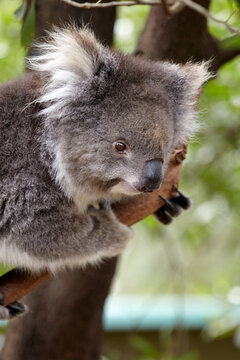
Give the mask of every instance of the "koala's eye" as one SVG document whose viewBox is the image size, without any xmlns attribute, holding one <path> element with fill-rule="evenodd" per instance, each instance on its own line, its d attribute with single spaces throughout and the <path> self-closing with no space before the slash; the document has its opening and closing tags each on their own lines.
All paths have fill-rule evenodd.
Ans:
<svg viewBox="0 0 240 360">
<path fill-rule="evenodd" d="M 122 141 L 115 141 L 113 145 L 115 150 L 119 153 L 126 153 L 127 151 L 127 145 Z"/>
</svg>

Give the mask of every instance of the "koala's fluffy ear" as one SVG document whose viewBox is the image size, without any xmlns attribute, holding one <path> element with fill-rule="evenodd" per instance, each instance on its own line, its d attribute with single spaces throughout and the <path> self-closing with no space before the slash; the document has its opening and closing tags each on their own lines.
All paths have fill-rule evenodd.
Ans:
<svg viewBox="0 0 240 360">
<path fill-rule="evenodd" d="M 195 63 L 189 63 L 182 65 L 165 62 L 162 65 L 164 74 L 163 79 L 163 83 L 171 103 L 174 120 L 174 129 L 175 136 L 173 145 L 176 146 L 180 143 L 186 142 L 190 136 L 194 133 L 197 127 L 196 121 L 194 121 L 196 116 L 196 108 L 203 84 L 213 76 L 208 70 L 209 66 L 209 62 Z"/>
<path fill-rule="evenodd" d="M 110 51 L 98 42 L 91 31 L 87 29 L 78 29 L 72 26 L 67 28 L 53 28 L 53 31 L 49 32 L 45 42 L 35 44 L 35 55 L 28 58 L 28 67 L 33 70 L 46 74 L 46 80 L 43 91 L 43 95 L 37 100 L 40 103 L 47 105 L 41 113 L 50 116 L 55 116 L 56 111 L 63 113 L 67 105 L 78 96 L 81 96 L 81 91 L 85 90 L 86 83 L 93 78 L 95 74 L 99 73 L 99 67 L 103 68 L 103 64 L 110 66 L 114 66 L 115 62 L 114 57 Z"/>
<path fill-rule="evenodd" d="M 54 27 L 53 31 L 47 32 L 48 36 L 45 42 L 35 44 L 35 51 L 37 55 L 28 58 L 28 65 L 30 69 L 38 71 L 47 72 L 53 75 L 58 75 L 57 80 L 60 81 L 64 81 L 73 80 L 73 75 L 84 79 L 92 75 L 94 72 L 98 63 L 101 54 L 102 46 L 97 41 L 91 31 L 87 29 L 78 30 L 77 28 L 71 27 L 62 29 Z"/>
</svg>

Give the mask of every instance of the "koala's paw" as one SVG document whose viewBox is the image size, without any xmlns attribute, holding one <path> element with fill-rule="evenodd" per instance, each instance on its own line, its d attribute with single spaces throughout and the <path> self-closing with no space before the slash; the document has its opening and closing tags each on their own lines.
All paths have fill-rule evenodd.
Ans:
<svg viewBox="0 0 240 360">
<path fill-rule="evenodd" d="M 110 234 L 108 243 L 106 251 L 106 256 L 111 257 L 117 256 L 118 255 L 122 253 L 126 248 L 130 239 L 134 238 L 134 232 L 131 228 L 124 224 L 119 221 L 112 210 L 111 207 L 110 203 L 107 201 L 105 201 L 100 203 L 100 208 L 103 209 L 108 212 L 109 217 L 110 215 L 111 222 L 110 226 L 111 234 Z"/>
<path fill-rule="evenodd" d="M 97 202 L 92 204 L 88 206 L 88 213 L 89 215 L 104 214 L 109 214 L 113 213 L 110 202 L 107 200 L 103 199 L 99 202 Z"/>
<path fill-rule="evenodd" d="M 8 309 L 9 308 L 3 307 L 5 306 L 0 306 L 0 320 L 8 320 L 10 317 L 10 313 Z"/>
<path fill-rule="evenodd" d="M 2 300 L 4 299 L 2 294 L 0 294 L 0 304 L 1 302 L 0 309 L 0 320 L 8 320 L 20 315 L 21 315 L 27 310 L 27 306 L 16 301 L 9 305 L 5 307 L 3 304 L 4 301 Z"/>
<path fill-rule="evenodd" d="M 180 192 L 178 191 L 175 196 L 168 200 L 161 196 L 160 196 L 162 200 L 163 200 L 165 204 L 158 210 L 154 214 L 158 220 L 162 223 L 166 225 L 171 223 L 173 219 L 173 217 L 175 217 L 179 216 L 182 212 L 182 210 L 186 210 L 190 208 L 192 203 L 190 198 L 185 196 Z"/>
<path fill-rule="evenodd" d="M 24 305 L 18 302 L 15 302 L 6 307 L 0 305 L 0 320 L 8 320 L 23 314 L 27 309 L 27 306 Z"/>
<path fill-rule="evenodd" d="M 101 244 L 103 256 L 107 257 L 111 257 L 116 256 L 122 252 L 123 252 L 126 247 L 128 242 L 134 235 L 133 230 L 119 221 L 116 216 L 112 210 L 110 203 L 106 200 L 102 200 L 99 204 L 99 210 L 94 207 L 89 207 L 88 213 L 93 217 L 98 219 L 98 223 L 102 225 L 102 233 Z"/>
</svg>

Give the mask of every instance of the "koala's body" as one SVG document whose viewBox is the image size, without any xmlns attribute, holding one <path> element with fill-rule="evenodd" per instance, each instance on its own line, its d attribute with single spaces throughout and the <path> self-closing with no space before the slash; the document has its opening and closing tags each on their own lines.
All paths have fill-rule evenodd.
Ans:
<svg viewBox="0 0 240 360">
<path fill-rule="evenodd" d="M 118 54 L 102 46 L 88 30 L 71 29 L 54 30 L 47 41 L 39 46 L 39 54 L 28 60 L 33 71 L 21 79 L 0 86 L 0 261 L 32 270 L 48 269 L 54 271 L 65 266 L 78 266 L 120 253 L 133 232 L 117 220 L 108 203 L 118 200 L 123 196 L 130 196 L 159 188 L 173 148 L 188 138 L 193 129 L 194 103 L 202 85 L 209 78 L 204 64 L 188 64 L 181 66 L 165 62 L 153 62 Z M 99 209 L 90 206 L 100 202 Z"/>
</svg>

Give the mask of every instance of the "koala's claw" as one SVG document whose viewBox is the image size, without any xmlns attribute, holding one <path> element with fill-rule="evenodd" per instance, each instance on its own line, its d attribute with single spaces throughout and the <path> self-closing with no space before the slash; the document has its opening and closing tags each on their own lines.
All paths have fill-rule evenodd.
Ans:
<svg viewBox="0 0 240 360">
<path fill-rule="evenodd" d="M 174 197 L 170 200 L 168 200 L 165 198 L 161 196 L 159 197 L 164 201 L 165 205 L 163 207 L 165 211 L 167 211 L 170 216 L 175 217 L 179 216 L 181 214 L 182 210 L 180 206 L 176 203 L 173 201 Z"/>
<path fill-rule="evenodd" d="M 176 194 L 171 200 L 172 201 L 180 206 L 181 206 L 182 209 L 186 210 L 190 208 L 192 204 L 192 202 L 190 198 L 184 195 L 183 195 L 179 190 Z"/>
<path fill-rule="evenodd" d="M 7 306 L 8 311 L 9 309 L 10 318 L 12 318 L 16 316 L 21 315 L 27 310 L 27 306 L 23 304 L 16 301 L 11 304 Z"/>
<path fill-rule="evenodd" d="M 165 207 L 163 205 L 163 207 L 155 212 L 155 214 L 154 214 L 158 221 L 165 225 L 167 225 L 171 223 L 172 221 L 172 217 L 165 212 L 163 208 Z"/>
<path fill-rule="evenodd" d="M 186 210 L 187 209 L 191 206 L 191 199 L 187 197 L 180 192 L 178 191 L 175 196 L 174 196 L 169 200 L 161 196 L 160 197 L 164 202 L 165 204 L 158 210 L 155 213 L 156 218 L 162 223 L 166 225 L 171 223 L 173 217 L 177 217 L 178 216 L 182 213 L 182 209 Z"/>
<path fill-rule="evenodd" d="M 27 310 L 27 306 L 16 301 L 7 306 L 4 306 L 4 298 L 2 294 L 0 292 L 0 320 L 6 320 L 11 319 L 17 316 L 22 314 Z"/>
</svg>

